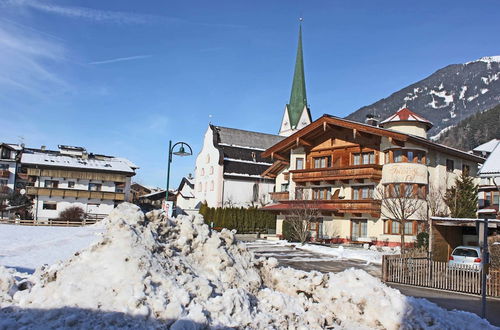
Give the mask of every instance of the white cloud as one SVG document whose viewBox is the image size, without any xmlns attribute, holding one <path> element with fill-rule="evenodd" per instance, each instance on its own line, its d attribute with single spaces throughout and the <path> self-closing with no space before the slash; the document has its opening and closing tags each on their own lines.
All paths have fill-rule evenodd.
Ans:
<svg viewBox="0 0 500 330">
<path fill-rule="evenodd" d="M 95 61 L 88 63 L 92 65 L 97 65 L 113 63 L 125 61 L 137 60 L 142 59 L 149 58 L 153 56 L 151 55 L 136 55 L 138 56 L 123 57 L 106 60 L 99 61 Z"/>
<path fill-rule="evenodd" d="M 30 28 L 4 20 L 0 20 L 0 85 L 4 91 L 11 89 L 26 92 L 40 96 L 58 90 L 67 90 L 70 86 L 61 75 L 59 65 L 67 60 L 67 50 L 62 42 L 45 34 L 35 31 Z"/>
<path fill-rule="evenodd" d="M 109 22 L 121 24 L 140 24 L 149 23 L 156 20 L 158 17 L 151 15 L 139 14 L 116 11 L 101 10 L 84 7 L 68 6 L 59 6 L 52 3 L 33 0 L 10 0 L 5 3 L 12 6 L 22 6 L 31 8 L 36 10 L 72 18 L 79 18 L 99 22 Z"/>
</svg>

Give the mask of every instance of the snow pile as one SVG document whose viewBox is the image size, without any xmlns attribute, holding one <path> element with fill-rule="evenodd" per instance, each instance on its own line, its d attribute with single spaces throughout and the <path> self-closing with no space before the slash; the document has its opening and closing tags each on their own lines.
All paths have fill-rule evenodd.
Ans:
<svg viewBox="0 0 500 330">
<path fill-rule="evenodd" d="M 105 221 L 106 228 L 100 240 L 67 261 L 37 269 L 22 286 L 6 268 L 0 268 L 0 307 L 11 306 L 0 311 L 0 328 L 15 328 L 21 325 L 28 327 L 64 327 L 73 326 L 81 328 L 108 327 L 143 327 L 156 328 L 168 326 L 175 328 L 232 327 L 258 329 L 263 328 L 303 328 L 318 329 L 328 326 L 339 328 L 383 328 L 387 329 L 410 328 L 455 328 L 458 323 L 463 328 L 489 328 L 490 324 L 472 314 L 461 312 L 448 312 L 427 301 L 408 298 L 363 271 L 353 269 L 337 274 L 324 274 L 277 267 L 276 259 L 256 259 L 230 231 L 213 232 L 204 224 L 201 217 L 181 217 L 169 219 L 156 212 L 144 216 L 137 207 L 130 204 L 120 204 Z"/>
</svg>

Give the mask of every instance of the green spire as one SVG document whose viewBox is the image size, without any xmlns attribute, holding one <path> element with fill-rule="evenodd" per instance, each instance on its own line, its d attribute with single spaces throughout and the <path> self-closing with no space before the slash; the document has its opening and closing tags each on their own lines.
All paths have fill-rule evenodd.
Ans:
<svg viewBox="0 0 500 330">
<path fill-rule="evenodd" d="M 298 124 L 302 113 L 305 106 L 307 106 L 307 102 L 305 82 L 304 68 L 302 46 L 302 34 L 301 23 L 299 26 L 299 35 L 297 52 L 295 68 L 290 99 L 288 106 L 287 104 L 291 127 L 295 128 Z"/>
</svg>

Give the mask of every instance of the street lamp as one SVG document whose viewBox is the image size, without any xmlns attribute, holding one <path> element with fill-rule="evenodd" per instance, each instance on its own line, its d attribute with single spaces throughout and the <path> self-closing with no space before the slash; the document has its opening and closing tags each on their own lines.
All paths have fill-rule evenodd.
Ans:
<svg viewBox="0 0 500 330">
<path fill-rule="evenodd" d="M 172 146 L 172 142 L 170 139 L 169 144 L 168 162 L 167 173 L 166 195 L 165 203 L 166 201 L 167 203 L 168 199 L 169 184 L 170 176 L 170 165 L 172 161 L 172 155 L 183 156 L 188 156 L 192 155 L 192 148 L 187 143 L 183 142 L 178 142 L 173 145 Z M 180 145 L 179 149 L 178 150 L 174 152 L 174 148 L 179 145 Z M 187 152 L 185 147 L 187 147 L 188 151 Z"/>
</svg>

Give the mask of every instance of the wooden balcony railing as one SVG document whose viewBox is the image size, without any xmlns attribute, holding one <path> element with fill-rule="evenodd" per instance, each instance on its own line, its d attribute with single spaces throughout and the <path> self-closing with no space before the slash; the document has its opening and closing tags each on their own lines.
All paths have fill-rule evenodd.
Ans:
<svg viewBox="0 0 500 330">
<path fill-rule="evenodd" d="M 0 170 L 0 177 L 3 178 L 9 178 L 10 176 L 10 171 L 8 170 Z"/>
<path fill-rule="evenodd" d="M 289 192 L 271 192 L 270 195 L 271 199 L 275 202 L 287 200 L 289 200 Z"/>
<path fill-rule="evenodd" d="M 381 179 L 382 175 L 382 166 L 373 164 L 369 165 L 361 165 L 338 168 L 322 168 L 316 169 L 294 170 L 291 171 L 293 181 L 298 182 L 330 181 L 357 179 L 367 179 L 377 181 Z"/>
<path fill-rule="evenodd" d="M 49 188 L 27 187 L 27 192 L 29 195 L 52 196 L 60 197 L 65 198 L 65 197 L 82 198 L 91 199 L 112 200 L 116 200 L 121 201 L 125 200 L 125 194 L 123 193 L 112 192 L 96 191 L 92 191 L 71 189 Z"/>
<path fill-rule="evenodd" d="M 335 214 L 340 215 L 347 213 L 352 214 L 369 214 L 376 218 L 380 217 L 381 205 L 381 201 L 373 199 L 355 200 L 331 199 L 333 200 L 294 200 L 282 201 L 278 204 L 267 206 L 263 209 L 271 211 L 288 212 L 293 212 L 294 209 L 298 209 L 307 208 L 316 209 L 321 212 L 331 212 Z"/>
</svg>

